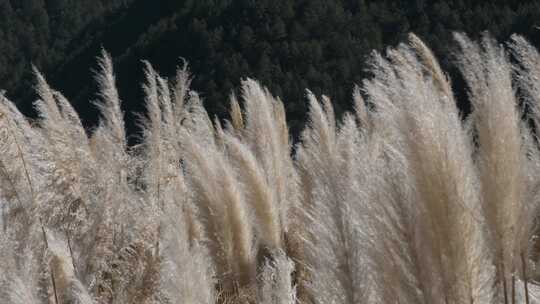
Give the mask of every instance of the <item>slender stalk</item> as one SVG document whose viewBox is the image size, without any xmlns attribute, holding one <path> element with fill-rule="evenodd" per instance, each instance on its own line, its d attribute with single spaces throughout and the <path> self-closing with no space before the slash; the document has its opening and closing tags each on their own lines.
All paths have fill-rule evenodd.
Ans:
<svg viewBox="0 0 540 304">
<path fill-rule="evenodd" d="M 501 275 L 503 286 L 504 303 L 507 304 L 508 304 L 508 297 L 507 284 L 505 274 L 505 269 L 504 264 L 505 263 L 501 262 L 501 268 L 500 266 L 501 271 Z"/>
<path fill-rule="evenodd" d="M 70 232 L 66 231 L 66 237 L 69 251 L 72 263 L 73 269 L 74 269 L 74 273 L 77 274 L 77 269 L 75 265 L 73 254 L 70 238 L 69 233 Z"/>
<path fill-rule="evenodd" d="M 57 292 L 56 283 L 54 273 L 51 269 L 51 279 L 53 287 L 55 302 L 55 304 L 58 304 L 59 302 Z"/>
<path fill-rule="evenodd" d="M 526 267 L 527 267 L 526 262 L 525 256 L 523 252 L 522 252 L 520 256 L 521 256 L 522 268 L 523 281 L 525 296 L 525 303 L 528 304 L 530 303 L 529 297 L 528 284 L 527 270 Z"/>
<path fill-rule="evenodd" d="M 512 290 L 512 304 L 516 304 L 516 300 L 515 287 L 515 276 L 516 275 L 512 274 L 512 284 L 511 288 L 512 286 L 511 292 Z"/>
<path fill-rule="evenodd" d="M 35 204 L 35 196 L 33 187 L 27 167 L 27 166 L 22 150 L 12 129 L 11 128 L 11 124 L 9 120 L 8 119 L 7 123 L 9 131 L 11 134 L 13 138 L 18 151 L 18 153 L 23 165 L 23 167 L 30 191 L 32 202 L 34 206 Z"/>
<path fill-rule="evenodd" d="M 30 191 L 32 202 L 34 206 L 35 204 L 34 191 L 33 187 L 27 167 L 25 159 L 21 148 L 17 140 L 17 138 L 13 130 L 11 124 L 11 122 L 8 118 L 7 123 L 7 128 L 13 139 L 17 148 L 18 154 L 22 162 L 23 167 Z M 4 169 L 6 177 L 7 176 L 10 183 L 13 187 L 14 191 L 16 189 L 13 182 L 9 176 L 7 171 L 2 161 L 2 166 Z M 17 194 L 17 198 L 21 204 L 21 202 L 19 196 Z"/>
<path fill-rule="evenodd" d="M 51 269 L 50 273 L 51 275 L 51 281 L 52 283 L 55 300 L 55 304 L 57 304 L 59 303 L 58 298 L 56 284 L 54 273 L 55 272 Z M 40 223 L 44 241 L 45 243 L 46 248 L 48 248 L 48 243 L 46 233 L 43 225 L 42 224 L 41 220 L 40 218 Z"/>
</svg>

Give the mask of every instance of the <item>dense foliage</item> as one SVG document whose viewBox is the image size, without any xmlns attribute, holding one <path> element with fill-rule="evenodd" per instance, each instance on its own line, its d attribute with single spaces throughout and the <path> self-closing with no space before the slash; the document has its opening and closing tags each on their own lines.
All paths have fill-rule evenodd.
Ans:
<svg viewBox="0 0 540 304">
<path fill-rule="evenodd" d="M 74 55 L 74 45 L 81 43 L 80 34 L 85 31 L 91 31 L 95 28 L 105 26 L 105 17 L 112 12 L 126 6 L 132 0 L 104 0 L 92 1 L 46 0 L 0 0 L 0 37 L 3 41 L 0 45 L 0 82 L 2 89 L 13 90 L 29 85 L 28 81 L 31 77 L 31 63 L 38 67 L 49 71 L 53 67 L 64 62 Z M 27 81 L 21 83 L 21 78 Z"/>
<path fill-rule="evenodd" d="M 119 87 L 128 117 L 127 122 L 130 133 L 136 126 L 129 112 L 143 110 L 143 92 L 131 85 L 143 79 L 141 59 L 148 59 L 166 76 L 172 76 L 182 57 L 186 59 L 195 75 L 192 88 L 200 92 L 210 113 L 225 117 L 229 93 L 239 87 L 241 77 L 254 77 L 268 87 L 272 93 L 283 97 L 293 133 L 298 134 L 304 121 L 307 108 L 304 91 L 308 87 L 317 95 L 324 93 L 331 96 L 338 115 L 351 107 L 349 102 L 353 86 L 366 76 L 366 59 L 370 52 L 403 40 L 408 32 L 413 32 L 429 43 L 440 57 L 442 66 L 453 76 L 458 75 L 448 55 L 453 46 L 450 31 L 465 31 L 473 36 L 487 29 L 498 39 L 507 39 L 511 33 L 519 33 L 530 39 L 534 46 L 540 44 L 536 26 L 540 16 L 540 3 L 536 1 L 489 1 L 441 0 L 437 1 L 353 0 L 234 0 L 213 1 L 205 0 L 163 0 L 159 1 L 131 0 L 104 1 L 30 0 L 18 1 L 0 0 L 0 67 L 0 85 L 27 113 L 34 96 L 28 91 L 31 61 L 48 74 L 51 82 L 73 100 L 85 123 L 93 124 L 97 117 L 96 109 L 86 102 L 97 89 L 91 85 L 92 72 L 80 73 L 94 66 L 94 60 L 102 46 L 111 52 L 121 76 Z M 463 93 L 463 80 L 454 78 L 459 95 Z"/>
</svg>

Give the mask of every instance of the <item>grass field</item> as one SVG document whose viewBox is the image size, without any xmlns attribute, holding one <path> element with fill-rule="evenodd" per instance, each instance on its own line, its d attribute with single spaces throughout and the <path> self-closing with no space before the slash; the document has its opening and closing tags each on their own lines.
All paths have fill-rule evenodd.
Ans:
<svg viewBox="0 0 540 304">
<path fill-rule="evenodd" d="M 180 67 L 174 80 L 164 79 L 147 63 L 145 90 L 147 112 L 139 117 L 143 131 L 138 145 L 128 146 L 111 59 L 104 51 L 96 77 L 101 89 L 97 104 L 103 117 L 95 130 L 85 130 L 71 104 L 36 71 L 39 119 L 29 122 L 6 97 L 0 95 L 0 302 L 19 304 L 48 303 L 263 303 L 267 304 L 310 303 L 536 303 L 540 245 L 537 240 L 540 196 L 540 149 L 535 131 L 540 123 L 540 54 L 518 35 L 502 46 L 487 36 L 477 43 L 457 33 L 455 59 L 466 82 L 473 112 L 465 118 L 459 112 L 450 81 L 427 46 L 412 33 L 408 43 L 371 56 L 371 77 L 354 89 L 354 111 L 337 119 L 329 99 L 306 91 L 310 118 L 299 142 L 293 145 L 287 127 L 284 104 L 253 79 L 243 80 L 240 95 L 230 97 L 230 120 L 222 121 L 209 117 L 198 94 L 190 90 L 188 67 Z"/>
</svg>

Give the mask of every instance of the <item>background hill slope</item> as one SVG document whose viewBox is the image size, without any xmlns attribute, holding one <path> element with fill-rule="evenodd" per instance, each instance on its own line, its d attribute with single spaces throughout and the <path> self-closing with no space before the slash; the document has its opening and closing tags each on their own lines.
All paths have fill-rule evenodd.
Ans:
<svg viewBox="0 0 540 304">
<path fill-rule="evenodd" d="M 30 64 L 34 64 L 46 74 L 52 85 L 66 94 L 74 104 L 87 127 L 95 123 L 98 111 L 87 101 L 95 97 L 96 89 L 90 69 L 96 67 L 96 57 L 103 46 L 114 58 L 129 132 L 136 130 L 132 111 L 142 111 L 142 89 L 132 87 L 143 79 L 142 59 L 148 59 L 163 75 L 172 76 L 177 66 L 182 64 L 181 57 L 187 60 L 194 76 L 193 89 L 200 92 L 210 113 L 225 117 L 229 93 L 239 86 L 241 77 L 254 77 L 270 88 L 272 93 L 283 98 L 293 134 L 297 134 L 304 122 L 306 113 L 305 88 L 309 88 L 316 94 L 326 94 L 331 97 L 338 114 L 350 108 L 352 86 L 366 76 L 366 57 L 372 51 L 403 41 L 407 32 L 414 32 L 427 42 L 441 59 L 441 64 L 452 76 L 459 96 L 463 96 L 462 83 L 451 64 L 450 51 L 455 44 L 451 38 L 451 31 L 464 31 L 474 37 L 487 30 L 502 42 L 512 33 L 523 34 L 537 47 L 540 43 L 540 36 L 535 24 L 540 18 L 540 2 L 520 0 L 518 4 L 510 4 L 506 1 L 398 1 L 340 0 L 334 1 L 312 0 L 236 0 L 213 1 L 207 0 L 166 0 L 156 1 L 134 0 L 93 1 L 43 0 L 0 0 L 0 36 L 3 42 L 0 46 L 0 85 L 25 113 L 31 114 L 30 106 L 35 97 L 28 88 L 32 80 Z M 467 110 L 467 106 L 461 103 L 460 108 Z"/>
</svg>

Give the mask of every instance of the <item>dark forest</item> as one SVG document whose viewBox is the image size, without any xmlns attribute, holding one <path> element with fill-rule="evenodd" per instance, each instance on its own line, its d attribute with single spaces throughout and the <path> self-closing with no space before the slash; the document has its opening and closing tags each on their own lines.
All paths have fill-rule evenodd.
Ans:
<svg viewBox="0 0 540 304">
<path fill-rule="evenodd" d="M 270 89 L 271 93 L 283 99 L 292 133 L 296 135 L 304 124 L 307 108 L 304 89 L 308 88 L 317 95 L 324 94 L 331 98 L 338 115 L 351 108 L 352 87 L 368 76 L 369 54 L 374 50 L 379 51 L 403 41 L 409 32 L 414 32 L 430 46 L 450 75 L 462 110 L 468 112 L 463 83 L 453 63 L 452 54 L 456 44 L 452 38 L 452 31 L 464 32 L 475 39 L 486 31 L 503 43 L 513 33 L 521 34 L 536 46 L 540 45 L 538 22 L 540 18 L 540 1 L 475 1 L 455 0 L 449 1 L 289 0 L 285 1 L 253 0 L 166 0 L 156 1 L 134 0 L 0 0 L 0 67 L 0 85 L 27 115 L 33 116 L 31 104 L 37 97 L 30 88 L 34 83 L 31 64 L 43 72 L 54 87 L 63 92 L 74 104 L 87 127 L 92 127 L 97 120 L 97 109 L 88 101 L 94 99 L 97 89 L 93 77 L 101 47 L 106 49 L 113 57 L 129 133 L 137 130 L 133 113 L 143 111 L 142 90 L 138 85 L 144 77 L 142 60 L 149 60 L 161 74 L 172 77 L 177 67 L 187 61 L 193 76 L 192 88 L 199 92 L 209 113 L 226 119 L 230 94 L 238 89 L 241 79 L 247 77 L 255 78 Z"/>
</svg>

